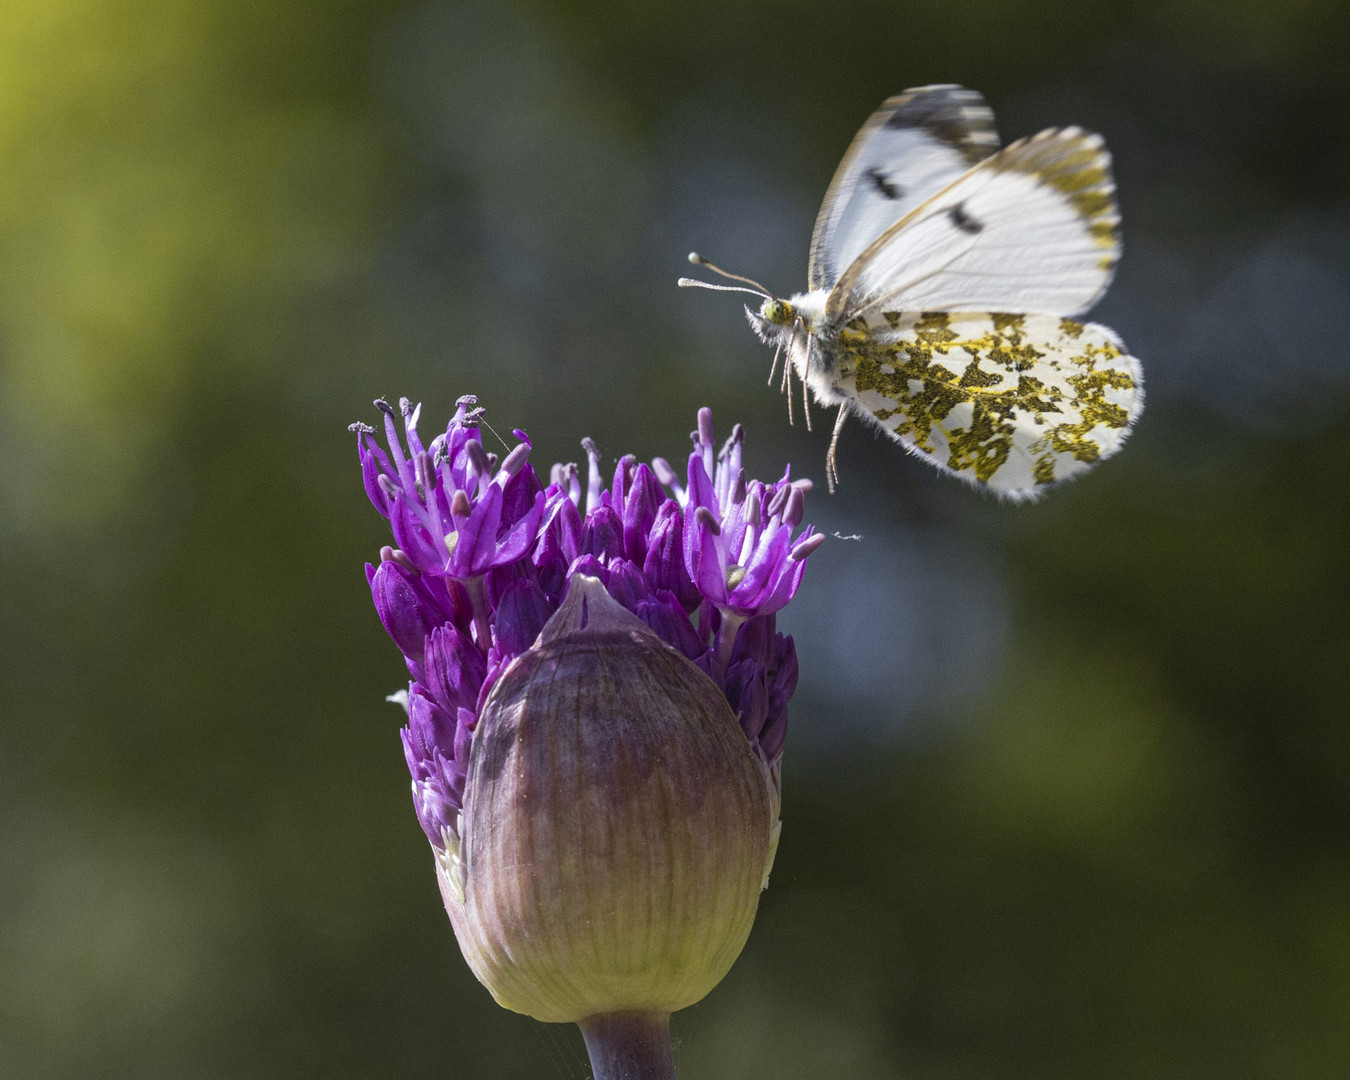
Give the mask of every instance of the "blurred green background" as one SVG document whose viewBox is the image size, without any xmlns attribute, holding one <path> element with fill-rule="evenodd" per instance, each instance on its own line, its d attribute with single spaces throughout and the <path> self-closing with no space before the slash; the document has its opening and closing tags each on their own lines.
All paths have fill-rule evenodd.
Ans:
<svg viewBox="0 0 1350 1080">
<path fill-rule="evenodd" d="M 1145 364 L 1150 403 L 1126 453 L 1035 507 L 1004 507 L 940 476 L 853 424 L 841 443 L 842 490 L 808 501 L 816 525 L 863 538 L 822 548 L 784 622 L 804 659 L 786 755 L 783 847 L 749 947 L 721 988 L 674 1020 L 682 1075 L 690 1079 L 1336 1078 L 1350 1075 L 1350 582 L 1346 556 L 1350 514 L 1350 143 L 1339 0 L 1163 0 L 1116 6 L 1057 0 L 424 3 L 360 0 L 6 0 L 0 11 L 0 1070 L 3 1078 L 587 1077 L 579 1037 L 497 1009 L 459 958 L 410 802 L 395 708 L 382 701 L 404 673 L 373 612 L 360 568 L 386 539 L 362 492 L 349 421 L 374 419 L 373 396 L 421 398 L 433 430 L 463 393 L 478 393 L 496 426 L 530 431 L 537 465 L 576 457 L 587 433 L 607 452 L 682 457 L 698 405 L 747 424 L 752 469 L 822 476 L 829 422 L 791 428 L 735 298 L 675 290 L 691 248 L 786 293 L 803 288 L 810 226 L 835 164 L 860 123 L 885 96 L 927 82 L 962 82 L 986 93 L 1005 139 L 1072 122 L 1101 131 L 1115 153 L 1127 248 L 1117 283 L 1093 317 L 1116 328 Z"/>
</svg>

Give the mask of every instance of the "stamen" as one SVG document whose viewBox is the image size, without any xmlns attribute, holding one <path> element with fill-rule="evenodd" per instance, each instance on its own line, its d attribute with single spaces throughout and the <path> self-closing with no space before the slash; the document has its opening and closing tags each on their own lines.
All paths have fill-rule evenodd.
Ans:
<svg viewBox="0 0 1350 1080">
<path fill-rule="evenodd" d="M 711 409 L 704 407 L 698 411 L 698 436 L 701 447 L 712 448 L 714 441 L 714 430 Z"/>
<path fill-rule="evenodd" d="M 594 440 L 588 436 L 582 440 L 581 444 L 588 457 L 588 472 L 586 513 L 590 513 L 600 506 L 600 476 L 599 472 L 600 458 L 600 453 Z"/>
<path fill-rule="evenodd" d="M 714 429 L 711 410 L 705 406 L 698 411 L 698 433 L 697 449 L 700 454 L 707 475 L 715 481 L 717 473 L 714 454 Z"/>
<path fill-rule="evenodd" d="M 758 485 L 749 492 L 745 502 L 744 518 L 747 524 L 751 529 L 757 530 L 762 526 L 761 507 L 761 495 Z"/>
<path fill-rule="evenodd" d="M 489 476 L 491 471 L 486 452 L 478 440 L 470 440 L 465 445 L 465 451 L 474 474 L 480 479 Z"/>
<path fill-rule="evenodd" d="M 622 456 L 616 464 L 614 477 L 611 489 L 617 504 L 622 507 L 627 500 L 634 471 L 635 455 L 628 454 Z"/>
<path fill-rule="evenodd" d="M 815 533 L 810 536 L 802 539 L 789 551 L 789 558 L 793 561 L 800 561 L 819 548 L 826 541 L 825 533 Z"/>
<path fill-rule="evenodd" d="M 579 476 L 579 469 L 576 463 L 568 463 L 564 468 L 564 477 L 567 493 L 570 500 L 574 505 L 579 505 L 581 490 Z"/>
<path fill-rule="evenodd" d="M 518 474 L 530 456 L 531 446 L 527 443 L 520 443 L 510 452 L 500 466 L 500 472 L 504 474 L 509 478 Z"/>
<path fill-rule="evenodd" d="M 431 456 L 424 451 L 419 456 L 419 461 L 426 464 L 427 481 L 423 483 L 419 478 L 419 494 L 425 507 L 424 512 L 419 505 L 415 507 L 419 512 L 419 516 L 433 535 L 443 535 L 445 531 L 444 517 L 442 511 L 442 500 L 436 494 L 437 488 L 441 486 L 439 472 L 431 467 Z"/>
<path fill-rule="evenodd" d="M 408 478 L 405 471 L 406 461 L 404 456 L 402 440 L 399 436 L 395 422 L 396 414 L 388 402 L 382 399 L 375 399 L 374 404 L 385 416 L 384 423 L 386 443 L 389 449 L 389 458 L 400 481 L 407 483 Z"/>
<path fill-rule="evenodd" d="M 670 487 L 679 483 L 679 477 L 666 459 L 658 457 L 653 459 L 651 463 L 653 471 L 660 483 L 664 486 Z"/>
<path fill-rule="evenodd" d="M 450 502 L 450 511 L 453 518 L 458 519 L 467 518 L 471 513 L 472 508 L 468 497 L 465 491 L 457 488 Z"/>
<path fill-rule="evenodd" d="M 429 454 L 424 451 L 415 455 L 412 460 L 419 495 L 423 500 L 430 502 L 436 486 L 437 475 Z"/>
<path fill-rule="evenodd" d="M 392 562 L 396 563 L 415 576 L 420 576 L 421 572 L 408 555 L 400 549 L 396 549 L 386 545 L 381 548 L 380 555 L 382 562 Z"/>
<path fill-rule="evenodd" d="M 721 536 L 721 524 L 711 510 L 703 506 L 699 506 L 695 511 L 694 517 L 696 521 L 709 529 L 713 536 Z"/>
<path fill-rule="evenodd" d="M 580 488 L 578 480 L 578 466 L 574 463 L 555 463 L 550 469 L 550 485 L 556 484 L 575 505 L 579 502 Z"/>
</svg>

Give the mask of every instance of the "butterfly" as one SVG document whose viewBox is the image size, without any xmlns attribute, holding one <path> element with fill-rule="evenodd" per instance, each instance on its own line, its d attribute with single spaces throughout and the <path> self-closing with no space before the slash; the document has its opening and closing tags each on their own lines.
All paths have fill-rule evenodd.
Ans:
<svg viewBox="0 0 1350 1080">
<path fill-rule="evenodd" d="M 992 112 L 978 93 L 952 84 L 914 88 L 885 101 L 858 132 L 834 175 L 817 218 L 809 256 L 808 291 L 782 300 L 751 279 L 721 270 L 694 253 L 689 260 L 751 289 L 681 278 L 679 284 L 758 294 L 764 303 L 746 311 L 754 331 L 776 349 L 770 381 L 784 352 L 783 390 L 794 372 L 819 404 L 839 409 L 825 465 L 831 491 L 837 484 L 837 446 L 846 417 L 855 413 L 900 441 L 907 450 L 973 484 L 1012 500 L 1032 499 L 1057 482 L 1076 476 L 1119 450 L 1143 407 L 1142 368 L 1111 329 L 1077 319 L 1104 294 L 1119 256 L 1119 222 L 1108 153 L 1100 136 L 1072 127 L 1046 130 L 1000 149 Z"/>
</svg>

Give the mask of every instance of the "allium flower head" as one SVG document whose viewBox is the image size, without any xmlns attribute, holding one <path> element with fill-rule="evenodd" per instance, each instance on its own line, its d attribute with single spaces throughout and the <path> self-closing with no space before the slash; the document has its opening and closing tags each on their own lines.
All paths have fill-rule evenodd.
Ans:
<svg viewBox="0 0 1350 1080">
<path fill-rule="evenodd" d="M 420 407 L 375 403 L 384 414 L 384 445 L 367 425 L 355 425 L 366 493 L 390 524 L 395 542 L 366 573 L 377 613 L 407 664 L 405 749 L 418 819 L 433 848 L 446 905 L 469 964 L 503 1005 L 549 1020 L 577 1020 L 585 1030 L 611 1030 L 614 1015 L 663 1015 L 701 998 L 723 976 L 743 944 L 776 846 L 781 756 L 788 704 L 798 677 L 793 641 L 775 629 L 775 613 L 791 599 L 821 535 L 801 524 L 806 481 L 748 481 L 741 467 L 742 428 L 717 451 L 710 411 L 701 410 L 683 483 L 668 463 L 620 457 L 607 479 L 597 447 L 586 439 L 586 477 L 575 464 L 554 465 L 545 487 L 530 464 L 527 437 L 500 458 L 483 449 L 475 398 L 464 397 L 444 433 L 424 445 L 418 431 Z"/>
</svg>

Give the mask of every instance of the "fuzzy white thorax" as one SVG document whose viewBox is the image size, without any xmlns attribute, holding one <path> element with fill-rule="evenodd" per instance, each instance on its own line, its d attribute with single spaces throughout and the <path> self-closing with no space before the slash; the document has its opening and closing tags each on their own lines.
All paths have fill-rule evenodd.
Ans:
<svg viewBox="0 0 1350 1080">
<path fill-rule="evenodd" d="M 758 311 L 746 307 L 747 318 L 762 341 L 783 351 L 796 377 L 809 387 L 816 402 L 823 406 L 845 405 L 850 399 L 836 387 L 833 376 L 836 363 L 834 343 L 838 328 L 829 324 L 825 312 L 829 290 L 822 289 L 810 292 L 794 294 L 786 303 L 791 315 L 790 321 L 774 322 L 765 314 L 770 305 L 785 303 L 774 299 L 766 300 Z"/>
</svg>

